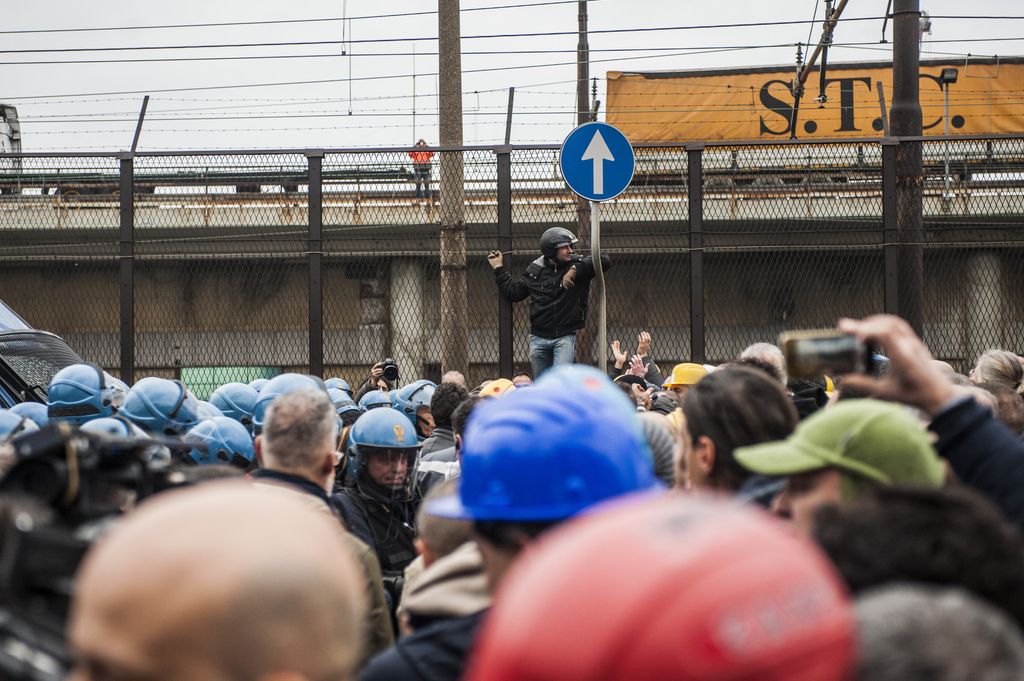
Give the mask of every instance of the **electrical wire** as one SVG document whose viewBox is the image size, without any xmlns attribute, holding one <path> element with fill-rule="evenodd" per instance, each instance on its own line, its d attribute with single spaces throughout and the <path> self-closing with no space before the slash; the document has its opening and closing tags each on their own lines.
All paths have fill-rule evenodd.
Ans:
<svg viewBox="0 0 1024 681">
<path fill-rule="evenodd" d="M 77 93 L 73 94 L 28 95 L 22 96 L 4 95 L 7 101 L 16 101 L 61 98 L 66 97 L 88 97 L 176 92 L 235 89 L 257 87 L 266 87 L 344 83 L 355 81 L 374 81 L 410 78 L 414 75 L 404 73 L 350 78 L 315 79 L 311 80 L 250 84 L 243 84 L 136 90 L 86 94 Z M 590 63 L 603 63 L 617 61 L 628 61 L 638 59 L 653 59 L 734 51 L 748 49 L 764 49 L 768 47 L 789 47 L 789 43 L 777 46 L 757 46 L 749 48 L 737 47 L 691 51 L 634 57 L 626 57 L 591 60 Z M 464 69 L 462 73 L 486 73 L 566 66 L 575 66 L 577 61 L 469 69 Z M 437 72 L 416 75 L 420 77 L 440 76 Z"/>
<path fill-rule="evenodd" d="M 31 65 L 117 64 L 173 62 L 249 60 L 325 58 L 376 57 L 434 57 L 439 56 L 439 52 L 368 52 L 356 54 L 351 53 L 266 55 L 247 55 L 196 57 L 165 57 L 118 59 L 0 61 L 0 66 Z M 534 54 L 576 54 L 576 48 L 557 49 L 556 48 L 526 50 L 496 50 L 462 51 L 462 56 L 527 55 Z M 590 53 L 669 52 L 678 53 L 681 47 L 652 47 L 591 49 Z M 685 48 L 689 50 L 714 49 L 725 48 L 704 46 Z M 788 43 L 764 47 L 789 47 Z"/>
<path fill-rule="evenodd" d="M 439 39 L 434 36 L 375 38 L 342 41 L 336 40 L 239 43 L 218 43 L 194 45 L 150 45 L 93 47 L 8 49 L 0 50 L 0 54 L 132 51 L 195 49 L 215 49 L 249 47 L 277 47 L 379 43 L 435 41 Z M 669 31 L 797 25 L 809 23 L 805 20 L 781 20 L 783 21 L 746 22 L 731 24 L 716 24 L 600 29 L 592 29 L 587 32 L 591 35 L 606 34 L 664 32 Z M 577 36 L 579 31 L 549 31 L 543 32 L 488 34 L 461 36 L 461 40 L 525 38 L 538 37 L 547 38 L 557 36 Z M 851 17 L 843 22 L 866 21 L 873 21 L 882 17 Z"/>
<path fill-rule="evenodd" d="M 182 24 L 127 26 L 88 27 L 49 29 L 26 29 L 0 30 L 0 35 L 88 32 L 168 29 L 222 27 L 315 23 L 359 20 L 386 19 L 437 14 L 437 9 L 411 12 L 360 16 L 352 17 L 329 17 L 305 19 L 267 20 L 224 22 L 214 22 Z M 554 5 L 577 4 L 578 0 L 551 0 L 545 2 L 488 6 L 472 8 L 462 8 L 460 12 L 469 12 L 529 8 Z M 601 0 L 584 0 L 589 3 L 597 2 Z"/>
</svg>

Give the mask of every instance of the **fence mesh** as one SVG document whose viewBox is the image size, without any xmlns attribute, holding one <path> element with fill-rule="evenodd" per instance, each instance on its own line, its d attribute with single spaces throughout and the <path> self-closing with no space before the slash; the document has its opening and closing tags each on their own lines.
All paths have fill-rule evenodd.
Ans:
<svg viewBox="0 0 1024 681">
<path fill-rule="evenodd" d="M 60 334 L 78 352 L 115 373 L 119 366 L 119 203 L 118 199 L 119 161 L 113 158 L 94 157 L 10 158 L 0 159 L 0 265 L 0 298 L 34 326 Z"/>
<path fill-rule="evenodd" d="M 986 348 L 1003 348 L 1019 352 L 1024 346 L 1024 328 L 1020 296 L 1021 274 L 1024 270 L 1024 231 L 1020 228 L 1024 211 L 1024 139 L 999 139 L 995 140 L 922 142 L 924 239 L 923 314 L 926 341 L 936 356 L 949 361 L 965 373 Z"/>
<path fill-rule="evenodd" d="M 270 369 L 307 371 L 308 367 L 308 295 L 306 262 L 308 213 L 306 189 L 307 160 L 299 155 L 142 157 L 136 160 L 135 177 L 137 188 L 135 209 L 135 362 L 137 375 L 182 376 L 201 399 L 226 380 L 250 380 Z"/>
<path fill-rule="evenodd" d="M 136 375 L 181 376 L 201 398 L 220 383 L 310 368 L 310 328 L 321 321 L 308 304 L 316 252 L 310 252 L 309 160 L 304 154 L 254 153 L 227 155 L 140 155 L 134 159 L 134 229 L 129 260 L 134 283 L 134 359 Z M 462 369 L 471 383 L 498 375 L 500 299 L 484 254 L 498 245 L 498 149 L 457 151 L 462 175 L 450 175 L 439 151 L 417 167 L 407 150 L 326 152 L 322 164 L 322 352 L 325 374 L 359 382 L 377 360 L 395 357 L 404 380 L 440 377 L 445 351 L 465 341 Z M 702 232 L 703 328 L 707 361 L 725 362 L 753 341 L 773 341 L 782 330 L 831 326 L 842 315 L 861 316 L 884 311 L 886 288 L 882 145 L 866 143 L 710 146 L 701 152 Z M 1024 138 L 916 142 L 921 154 L 920 228 L 911 219 L 916 198 L 899 187 L 895 198 L 901 311 L 916 305 L 926 341 L 937 356 L 964 372 L 987 347 L 1024 348 L 1024 304 L 1015 294 L 1024 282 Z M 0 161 L 0 297 L 33 325 L 60 334 L 82 355 L 117 374 L 120 357 L 120 160 L 109 156 L 9 157 Z M 607 276 L 608 337 L 632 352 L 640 330 L 652 332 L 654 359 L 665 369 L 691 358 L 692 324 L 702 310 L 691 309 L 690 182 L 685 148 L 638 147 L 635 180 L 621 196 L 600 206 L 602 246 L 613 262 Z M 591 207 L 567 190 L 559 174 L 557 147 L 516 147 L 511 151 L 512 247 L 504 262 L 516 277 L 539 255 L 538 236 L 553 225 L 568 228 L 580 237 L 579 253 L 589 252 Z M 513 306 L 513 368 L 528 371 L 529 301 Z M 441 226 L 463 227 L 466 261 L 441 264 Z M 589 323 L 577 342 L 577 361 L 596 361 L 597 298 L 591 293 Z M 465 276 L 466 299 L 442 304 L 442 280 Z M 915 251 L 920 254 L 920 284 L 914 284 Z M 465 320 L 444 312 L 463 308 Z M 911 144 L 900 143 L 901 164 Z"/>
<path fill-rule="evenodd" d="M 703 221 L 707 359 L 715 363 L 732 359 L 753 342 L 776 342 L 778 334 L 784 330 L 833 327 L 840 316 L 860 316 L 883 311 L 883 288 L 881 170 L 879 148 L 860 145 L 821 145 L 707 148 L 703 160 Z"/>
</svg>

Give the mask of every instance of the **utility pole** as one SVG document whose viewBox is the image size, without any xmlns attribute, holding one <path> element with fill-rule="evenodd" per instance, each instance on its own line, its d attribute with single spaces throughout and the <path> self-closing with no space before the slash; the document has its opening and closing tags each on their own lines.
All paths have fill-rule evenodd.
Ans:
<svg viewBox="0 0 1024 681">
<path fill-rule="evenodd" d="M 464 169 L 462 151 L 440 152 L 440 200 L 441 216 L 440 239 L 440 305 L 441 371 L 456 370 L 465 372 L 468 368 L 468 349 L 466 251 L 464 212 Z M 461 147 L 463 143 L 462 106 L 460 0 L 438 0 L 439 70 L 439 110 L 440 146 L 445 147 Z"/>
<path fill-rule="evenodd" d="M 897 303 L 899 315 L 905 318 L 919 336 L 923 336 L 923 246 L 922 189 L 923 175 L 921 143 L 916 141 L 901 141 L 896 152 L 898 263 Z M 919 137 L 922 133 L 922 116 L 919 91 L 920 0 L 895 0 L 893 18 L 893 95 L 890 113 L 890 127 L 893 137 Z"/>
<path fill-rule="evenodd" d="M 591 110 L 588 91 L 589 79 L 588 9 L 586 0 L 578 0 L 578 7 L 577 83 L 576 96 L 577 125 L 591 121 Z M 590 208 L 588 201 L 576 195 L 576 200 L 578 224 L 577 235 L 580 241 L 580 248 L 589 246 Z"/>
<path fill-rule="evenodd" d="M 576 103 L 577 126 L 591 121 L 591 106 L 589 94 L 589 52 L 588 29 L 588 0 L 578 0 L 578 29 Z M 590 202 L 578 195 L 574 195 L 576 201 L 578 250 L 582 252 L 589 251 L 591 244 L 591 221 L 592 217 Z M 590 339 L 598 337 L 596 315 L 589 315 L 585 328 L 578 332 L 575 361 L 587 364 L 594 363 L 595 359 L 591 350 Z"/>
</svg>

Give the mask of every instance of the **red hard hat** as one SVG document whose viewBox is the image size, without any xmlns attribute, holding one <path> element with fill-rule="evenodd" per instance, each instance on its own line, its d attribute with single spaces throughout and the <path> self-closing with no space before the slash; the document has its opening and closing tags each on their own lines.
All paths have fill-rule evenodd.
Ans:
<svg viewBox="0 0 1024 681">
<path fill-rule="evenodd" d="M 850 601 L 831 565 L 815 546 L 763 512 L 719 501 L 663 495 L 655 499 L 613 503 L 612 507 L 569 523 L 549 533 L 522 556 L 504 580 L 470 663 L 468 681 L 642 681 L 840 681 L 849 677 L 854 657 L 854 623 Z"/>
</svg>

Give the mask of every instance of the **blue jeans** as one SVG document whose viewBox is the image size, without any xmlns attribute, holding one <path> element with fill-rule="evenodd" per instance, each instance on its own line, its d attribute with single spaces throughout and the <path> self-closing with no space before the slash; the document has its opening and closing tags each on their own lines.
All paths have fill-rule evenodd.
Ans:
<svg viewBox="0 0 1024 681">
<path fill-rule="evenodd" d="M 554 339 L 546 339 L 533 335 L 529 335 L 529 353 L 533 375 L 535 380 L 546 370 L 553 366 L 569 364 L 573 363 L 575 342 L 576 338 L 574 334 L 570 334 Z"/>
</svg>

